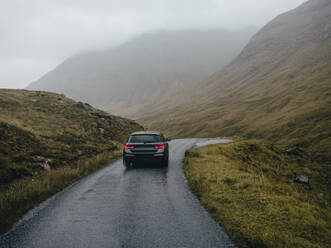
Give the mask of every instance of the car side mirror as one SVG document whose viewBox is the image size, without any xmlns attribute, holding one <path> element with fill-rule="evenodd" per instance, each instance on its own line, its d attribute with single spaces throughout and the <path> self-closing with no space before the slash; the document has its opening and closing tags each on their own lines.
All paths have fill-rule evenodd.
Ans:
<svg viewBox="0 0 331 248">
<path fill-rule="evenodd" d="M 168 142 L 172 140 L 169 138 L 166 139 L 167 143 Z"/>
</svg>

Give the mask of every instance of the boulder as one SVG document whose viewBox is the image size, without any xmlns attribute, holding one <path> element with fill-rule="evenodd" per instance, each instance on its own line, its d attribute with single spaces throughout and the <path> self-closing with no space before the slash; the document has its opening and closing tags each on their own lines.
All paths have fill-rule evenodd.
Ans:
<svg viewBox="0 0 331 248">
<path fill-rule="evenodd" d="M 89 108 L 89 104 L 86 104 L 82 102 L 78 102 L 73 105 L 76 107 L 84 110 L 88 110 Z"/>
<path fill-rule="evenodd" d="M 292 177 L 293 181 L 299 183 L 309 186 L 309 177 L 305 175 L 297 175 L 295 172 Z"/>
</svg>

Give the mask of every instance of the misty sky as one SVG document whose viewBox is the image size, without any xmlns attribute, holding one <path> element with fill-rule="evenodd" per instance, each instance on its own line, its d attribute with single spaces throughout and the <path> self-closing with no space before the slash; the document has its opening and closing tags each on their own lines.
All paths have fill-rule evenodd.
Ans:
<svg viewBox="0 0 331 248">
<path fill-rule="evenodd" d="M 24 88 L 31 82 L 38 79 L 48 71 L 52 69 L 66 58 L 76 53 L 92 49 L 101 49 L 118 44 L 135 35 L 157 29 L 213 28 L 218 27 L 230 29 L 237 29 L 249 26 L 262 26 L 279 14 L 296 7 L 306 0 L 34 0 L 30 1 L 24 0 L 1 0 L 0 11 L 0 88 Z"/>
</svg>

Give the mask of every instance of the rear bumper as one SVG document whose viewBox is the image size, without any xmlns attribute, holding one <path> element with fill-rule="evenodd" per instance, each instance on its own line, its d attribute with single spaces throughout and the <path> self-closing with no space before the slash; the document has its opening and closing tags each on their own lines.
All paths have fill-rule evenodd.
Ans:
<svg viewBox="0 0 331 248">
<path fill-rule="evenodd" d="M 132 153 L 123 153 L 123 160 L 130 163 L 131 162 L 138 162 L 136 163 L 144 162 L 148 163 L 149 162 L 162 162 L 168 159 L 167 153 L 162 152 L 152 153 L 134 153 L 130 152 Z"/>
<path fill-rule="evenodd" d="M 160 160 L 160 159 L 162 160 L 166 158 L 166 154 L 164 153 L 156 153 L 152 154 L 146 153 L 147 154 L 141 153 L 137 154 L 131 153 L 130 154 L 126 153 L 124 154 L 123 155 L 123 159 L 128 160 Z"/>
</svg>

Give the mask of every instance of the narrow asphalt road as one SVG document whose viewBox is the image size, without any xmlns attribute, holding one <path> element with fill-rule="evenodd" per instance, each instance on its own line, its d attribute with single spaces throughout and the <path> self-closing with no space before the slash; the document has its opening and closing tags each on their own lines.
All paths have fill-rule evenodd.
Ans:
<svg viewBox="0 0 331 248">
<path fill-rule="evenodd" d="M 138 247 L 164 247 L 168 248 L 175 247 L 235 247 L 216 222 L 211 218 L 188 188 L 182 169 L 182 162 L 185 150 L 202 141 L 197 139 L 183 139 L 170 142 L 170 162 L 168 168 L 137 168 L 125 170 L 122 165 L 122 161 L 118 161 L 87 177 L 46 201 L 38 207 L 28 213 L 16 226 L 13 230 L 0 238 L 0 247 L 22 247 L 26 248 L 49 247 L 63 248 L 68 247 L 77 247 L 81 248 L 88 247 Z"/>
</svg>

